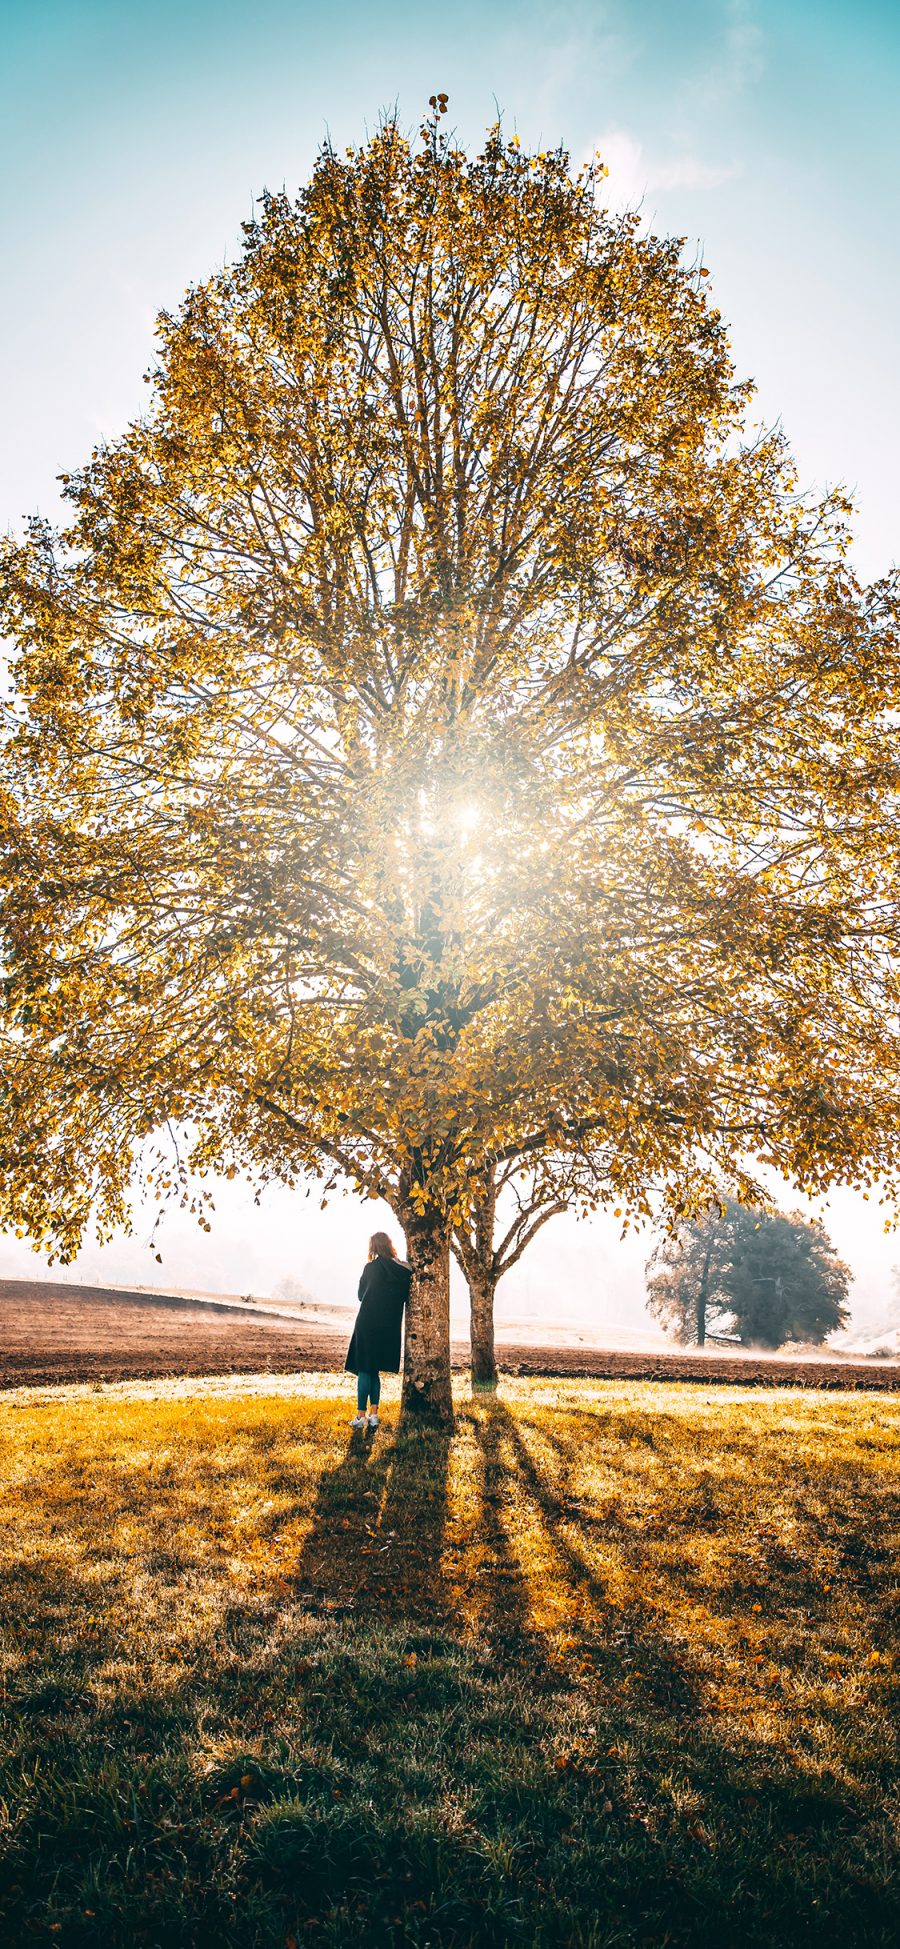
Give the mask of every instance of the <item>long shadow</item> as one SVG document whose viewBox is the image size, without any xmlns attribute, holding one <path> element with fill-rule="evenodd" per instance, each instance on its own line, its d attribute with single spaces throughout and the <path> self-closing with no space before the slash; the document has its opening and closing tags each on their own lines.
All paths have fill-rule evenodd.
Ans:
<svg viewBox="0 0 900 1949">
<path fill-rule="evenodd" d="M 391 1450 L 356 1432 L 349 1434 L 346 1450 L 336 1465 L 320 1474 L 311 1524 L 294 1565 L 286 1565 L 286 1574 L 298 1599 L 310 1608 L 320 1607 L 330 1611 L 352 1610 L 366 1582 L 365 1572 L 370 1552 L 375 1549 L 381 1511 L 391 1460 Z M 279 1521 L 292 1512 L 281 1510 Z"/>
<path fill-rule="evenodd" d="M 767 1945 L 892 1943 L 893 1908 L 855 1805 L 852 1785 L 816 1777 L 805 1752 L 769 1749 L 717 1723 L 704 1705 L 700 1673 L 668 1639 L 666 1619 L 636 1598 L 616 1601 L 591 1556 L 596 1518 L 572 1495 L 583 1437 L 554 1441 L 548 1467 L 530 1449 L 526 1423 L 496 1400 L 470 1420 L 476 1460 L 457 1556 L 448 1530 L 450 1433 L 410 1428 L 348 1443 L 318 1480 L 312 1509 L 298 1496 L 287 1514 L 310 1523 L 287 1577 L 293 1605 L 276 1591 L 236 1598 L 227 1559 L 190 1558 L 191 1540 L 176 1537 L 186 1484 L 157 1470 L 152 1482 L 111 1473 L 111 1511 L 153 1509 L 152 1537 L 171 1527 L 171 1573 L 215 1572 L 195 1656 L 180 1669 L 117 1665 L 118 1610 L 129 1581 L 113 1571 L 101 1610 L 93 1567 L 107 1552 L 89 1500 L 75 1507 L 63 1487 L 46 1497 L 45 1516 L 81 1544 L 10 1577 L 6 1624 L 28 1650 L 3 1706 L 16 1737 L 0 1792 L 25 1804 L 0 1868 L 0 1908 L 11 1943 L 32 1939 L 57 1901 L 65 1943 L 123 1949 L 220 1941 L 231 1949 L 279 1945 L 324 1918 L 334 1940 L 351 1941 L 364 1908 L 377 1942 L 530 1949 L 533 1942 Z M 877 1524 L 860 1538 L 851 1513 L 838 1539 L 827 1501 L 833 1487 L 821 1487 L 822 1520 L 850 1570 L 890 1605 L 887 1554 L 898 1509 L 894 1489 L 883 1489 Z M 568 1666 L 557 1658 L 516 1527 L 523 1507 L 570 1610 Z M 245 1430 L 247 1484 L 290 1492 L 292 1442 Z M 655 1552 L 652 1533 L 608 1515 L 614 1551 L 633 1573 Z M 658 1793 L 659 1775 L 673 1771 L 710 1823 L 696 1834 Z M 772 1870 L 772 1833 L 778 1837 L 775 1921 L 753 1881 L 756 1848 Z M 556 1770 L 561 1708 L 586 1701 L 565 1737 L 583 1745 Z M 71 1615 L 98 1610 L 78 1653 L 65 1649 Z M 814 1913 L 805 1880 L 808 1859 L 828 1880 Z M 672 1561 L 671 1595 L 691 1588 L 691 1570 Z M 516 1876 L 524 1877 L 524 1909 L 516 1907 Z M 369 1634 L 369 1619 L 402 1627 Z M 495 1845 L 507 1823 L 512 1853 Z M 285 1504 L 260 1529 L 285 1520 Z"/>
<path fill-rule="evenodd" d="M 492 1561 L 470 1593 L 472 1606 L 483 1634 L 500 1649 L 515 1644 L 535 1679 L 547 1672 L 549 1661 L 546 1640 L 534 1623 L 531 1586 L 513 1546 L 504 1512 L 517 1488 L 516 1472 L 504 1457 L 503 1446 L 516 1426 L 507 1409 L 495 1398 L 474 1424 L 480 1464 L 478 1490 L 480 1527 Z"/>
<path fill-rule="evenodd" d="M 704 1700 L 707 1687 L 682 1633 L 671 1636 L 661 1616 L 640 1597 L 610 1603 L 610 1593 L 570 1537 L 588 1530 L 594 1519 L 575 1511 L 566 1491 L 568 1455 L 577 1462 L 575 1445 L 558 1439 L 552 1444 L 560 1465 L 561 1485 L 555 1488 L 530 1454 L 519 1424 L 503 1403 L 495 1401 L 479 1433 L 495 1487 L 512 1492 L 518 1483 L 539 1511 L 545 1535 L 575 1598 L 569 1621 L 576 1657 L 588 1651 L 596 1679 L 615 1688 L 633 1675 L 641 1681 L 630 1697 L 628 1715 L 633 1729 L 684 1739 L 683 1758 L 733 1777 L 737 1790 L 747 1769 L 788 1770 L 791 1782 L 777 1789 L 780 1797 L 797 1812 L 811 1784 L 810 1805 L 817 1809 L 822 1803 L 819 1761 L 798 1751 L 788 1769 L 783 1756 L 748 1732 L 729 1739 Z M 879 1574 L 894 1557 L 900 1525 L 900 1493 L 884 1488 L 877 1509 L 868 1508 L 869 1535 L 834 1535 L 850 1469 L 833 1468 L 827 1484 L 813 1473 L 786 1469 L 795 1502 L 809 1501 L 817 1528 L 826 1529 L 862 1604 L 884 1580 Z M 715 1611 L 724 1620 L 747 1615 L 749 1593 L 760 1616 L 778 1615 L 788 1588 L 799 1617 L 823 1618 L 827 1605 L 820 1574 L 806 1556 L 802 1540 L 786 1561 L 782 1545 L 761 1541 L 762 1581 L 732 1568 L 715 1591 Z M 605 1518 L 615 1537 L 617 1555 L 640 1593 L 642 1571 L 648 1566 L 660 1574 L 656 1546 L 660 1530 L 619 1516 L 615 1508 Z M 710 1599 L 709 1585 L 687 1560 L 664 1571 L 671 1610 L 677 1614 L 681 1600 Z M 840 1704 L 817 1700 L 816 1716 L 838 1736 L 847 1716 Z M 767 1588 L 766 1571 L 776 1572 L 774 1609 Z M 727 1512 L 717 1511 L 707 1527 L 727 1526 Z M 875 1613 L 867 1621 L 866 1636 L 880 1635 Z M 508 1465 L 500 1457 L 504 1441 L 512 1456 Z M 690 1511 L 690 1529 L 697 1528 L 696 1510 Z M 538 1634 L 523 1632 L 537 1648 Z"/>
<path fill-rule="evenodd" d="M 383 1429 L 374 1436 L 351 1433 L 344 1456 L 320 1478 L 311 1524 L 297 1560 L 287 1573 L 298 1597 L 307 1601 L 311 1597 L 329 1611 L 364 1609 L 366 1616 L 394 1620 L 401 1616 L 446 1618 L 452 1608 L 442 1572 L 442 1548 L 447 1515 L 447 1492 L 451 1430 L 401 1427 L 392 1439 Z"/>
<path fill-rule="evenodd" d="M 524 1492 L 540 1514 L 546 1541 L 572 1598 L 567 1621 L 569 1635 L 574 1639 L 575 1659 L 590 1655 L 597 1678 L 621 1676 L 623 1660 L 628 1668 L 640 1664 L 645 1706 L 667 1717 L 697 1715 L 697 1689 L 681 1655 L 649 1628 L 640 1610 L 613 1602 L 606 1582 L 592 1569 L 570 1534 L 586 1526 L 574 1513 L 565 1491 L 566 1461 L 575 1459 L 572 1444 L 554 1443 L 564 1473 L 562 1489 L 555 1489 L 530 1454 L 517 1420 L 502 1402 L 496 1401 L 482 1421 L 477 1434 L 484 1458 L 485 1484 L 492 1483 L 498 1498 Z M 530 1588 L 514 1557 L 505 1527 L 485 1495 L 485 1521 L 499 1559 L 512 1565 L 496 1595 L 492 1628 L 505 1632 L 515 1611 L 523 1646 L 528 1643 L 536 1677 L 548 1670 L 550 1649 L 545 1634 L 533 1623 Z M 511 1454 L 508 1464 L 503 1458 L 504 1443 Z"/>
</svg>

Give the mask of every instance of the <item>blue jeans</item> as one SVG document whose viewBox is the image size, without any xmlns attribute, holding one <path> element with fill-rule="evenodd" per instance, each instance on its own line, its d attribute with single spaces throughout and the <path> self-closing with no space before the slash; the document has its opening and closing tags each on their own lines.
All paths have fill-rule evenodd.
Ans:
<svg viewBox="0 0 900 1949">
<path fill-rule="evenodd" d="M 357 1407 L 360 1414 L 365 1412 L 367 1400 L 371 1403 L 371 1409 L 376 1410 L 380 1399 L 380 1376 L 378 1372 L 371 1373 L 364 1371 L 359 1371 L 357 1378 Z"/>
</svg>

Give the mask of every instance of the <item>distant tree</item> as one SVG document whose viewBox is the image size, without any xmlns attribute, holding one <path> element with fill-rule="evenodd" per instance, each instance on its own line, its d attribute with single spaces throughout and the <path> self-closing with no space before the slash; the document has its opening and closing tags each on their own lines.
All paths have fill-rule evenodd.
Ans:
<svg viewBox="0 0 900 1949">
<path fill-rule="evenodd" d="M 849 1316 L 846 1304 L 851 1276 L 820 1223 L 806 1221 L 798 1215 L 769 1214 L 736 1206 L 729 1282 L 732 1317 L 740 1339 L 746 1344 L 776 1347 L 790 1340 L 820 1344 L 828 1334 L 845 1325 Z"/>
<path fill-rule="evenodd" d="M 720 1316 L 718 1276 L 723 1257 L 719 1235 L 723 1221 L 717 1208 L 701 1220 L 682 1225 L 677 1231 L 663 1237 L 646 1265 L 648 1306 L 667 1330 L 671 1330 L 681 1343 L 705 1345 L 711 1322 Z"/>
<path fill-rule="evenodd" d="M 683 1343 L 704 1345 L 718 1327 L 739 1343 L 775 1349 L 790 1340 L 818 1344 L 846 1322 L 850 1274 L 820 1223 L 807 1221 L 798 1215 L 772 1213 L 730 1201 L 663 1240 L 647 1267 L 649 1307 Z"/>
</svg>

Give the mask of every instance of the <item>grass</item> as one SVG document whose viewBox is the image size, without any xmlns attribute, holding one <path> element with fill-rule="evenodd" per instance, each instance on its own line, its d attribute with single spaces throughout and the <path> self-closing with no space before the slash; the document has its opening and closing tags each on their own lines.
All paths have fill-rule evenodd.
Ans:
<svg viewBox="0 0 900 1949">
<path fill-rule="evenodd" d="M 898 1786 L 897 1534 L 900 1517 L 900 1403 L 889 1397 L 588 1382 L 505 1382 L 495 1398 L 471 1399 L 460 1386 L 454 1435 L 396 1433 L 396 1383 L 375 1441 L 349 1434 L 350 1397 L 334 1378 L 24 1390 L 0 1399 L 2 1626 L 0 1634 L 0 1939 L 9 1944 L 199 1945 L 347 1945 L 360 1928 L 377 1945 L 704 1945 L 895 1944 L 900 1797 Z"/>
</svg>

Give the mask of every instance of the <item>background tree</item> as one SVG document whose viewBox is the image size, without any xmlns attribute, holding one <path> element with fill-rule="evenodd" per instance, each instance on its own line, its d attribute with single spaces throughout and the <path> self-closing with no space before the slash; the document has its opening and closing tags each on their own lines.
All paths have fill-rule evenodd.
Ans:
<svg viewBox="0 0 900 1949">
<path fill-rule="evenodd" d="M 663 1237 L 646 1265 L 647 1306 L 681 1343 L 705 1346 L 711 1327 L 719 1322 L 723 1308 L 719 1303 L 717 1275 L 723 1256 L 722 1217 L 717 1207 L 703 1218 L 684 1225 Z"/>
<path fill-rule="evenodd" d="M 759 1153 L 810 1187 L 891 1167 L 897 1130 L 895 596 L 889 585 L 861 592 L 844 563 L 844 500 L 802 501 L 781 436 L 742 433 L 749 389 L 735 384 L 723 323 L 680 247 L 602 209 L 594 168 L 572 175 L 563 151 L 530 155 L 493 128 L 480 155 L 466 156 L 435 115 L 412 145 L 392 120 L 343 158 L 326 147 L 298 200 L 267 194 L 240 261 L 190 291 L 176 317 L 163 317 L 148 414 L 65 482 L 72 520 L 59 535 L 37 522 L 4 555 L 4 618 L 17 647 L 6 724 L 0 828 L 4 853 L 0 1217 L 69 1256 L 92 1214 L 102 1230 L 126 1219 L 134 1167 L 151 1132 L 186 1129 L 192 1171 L 251 1169 L 259 1178 L 338 1173 L 394 1206 L 413 1264 L 404 1406 L 450 1413 L 448 1274 L 451 1229 L 471 1214 L 484 1163 L 601 1148 L 637 1202 L 652 1179 L 682 1205 Z"/>
<path fill-rule="evenodd" d="M 847 1322 L 850 1274 L 820 1223 L 730 1201 L 664 1239 L 648 1263 L 647 1291 L 650 1308 L 683 1343 L 704 1345 L 708 1332 L 717 1329 L 744 1345 L 777 1348 L 789 1340 L 819 1344 Z"/>
</svg>

